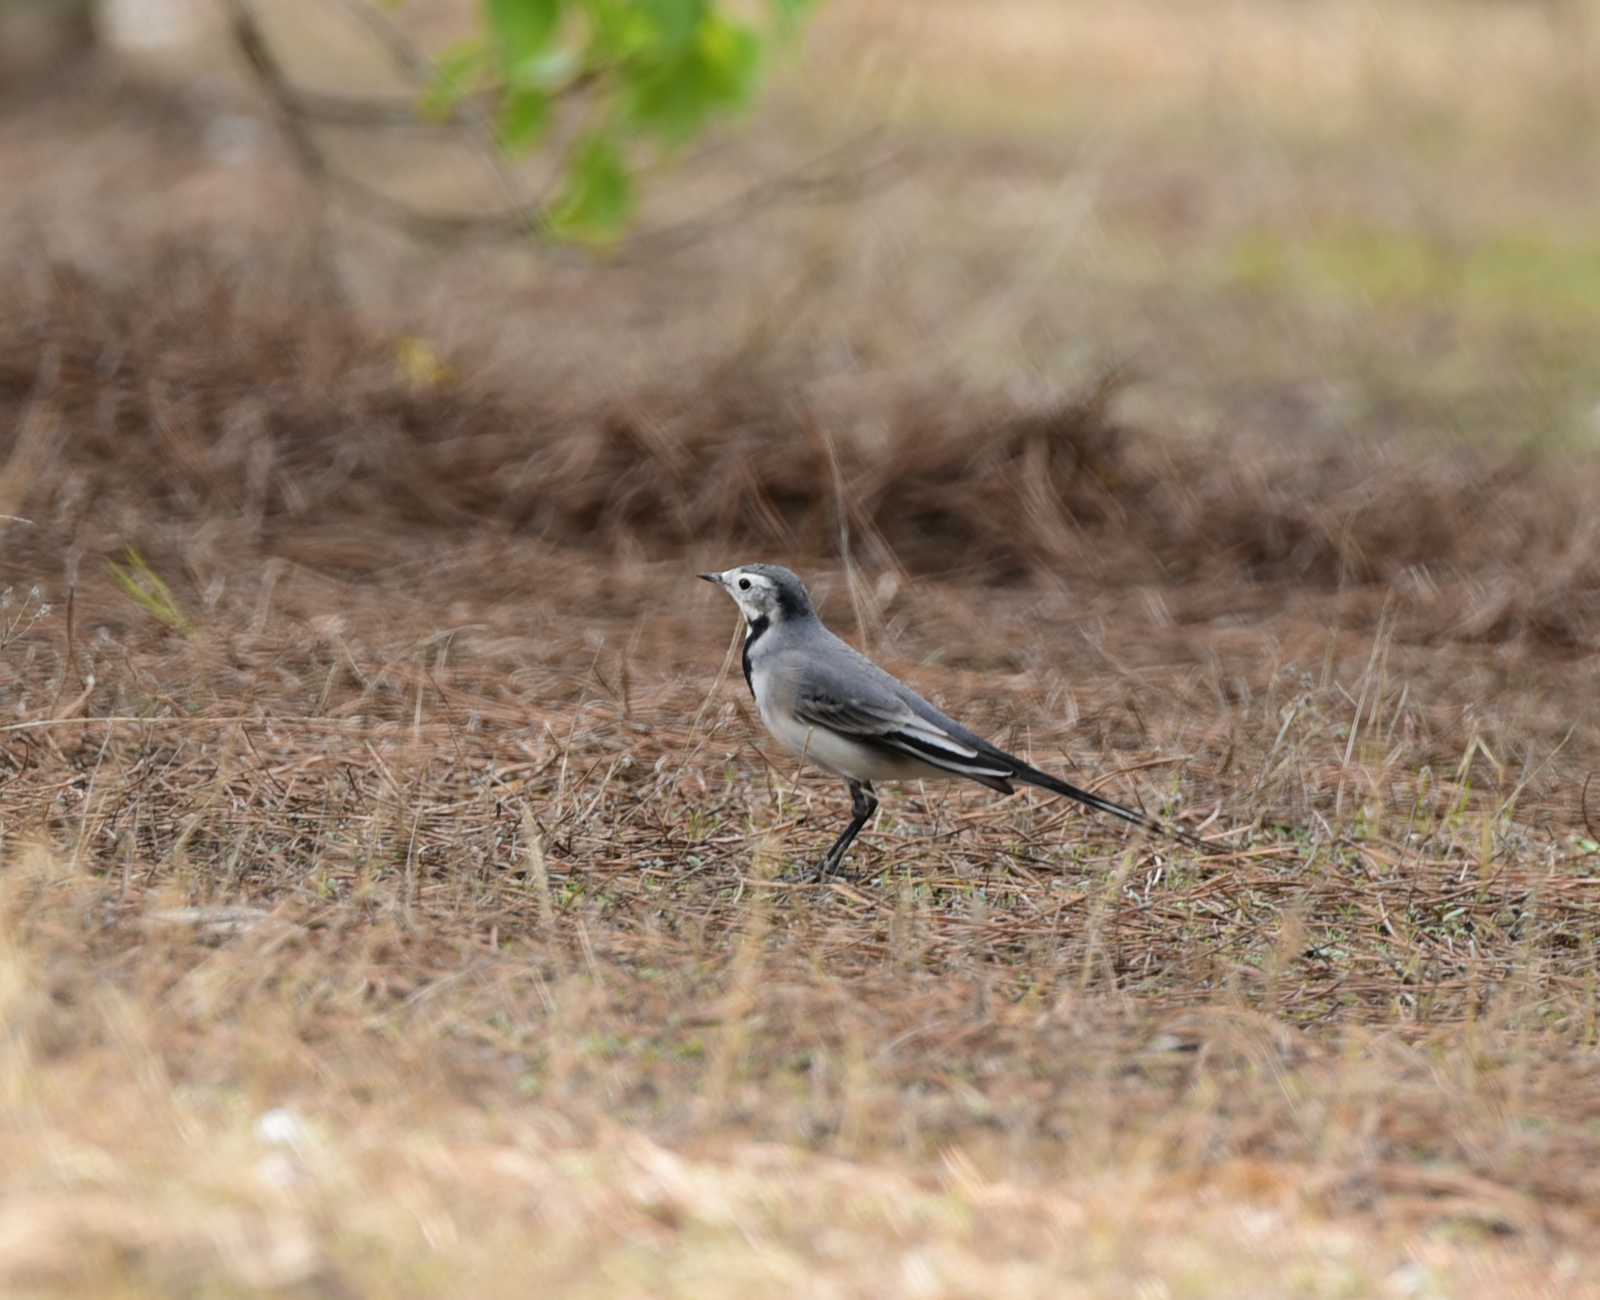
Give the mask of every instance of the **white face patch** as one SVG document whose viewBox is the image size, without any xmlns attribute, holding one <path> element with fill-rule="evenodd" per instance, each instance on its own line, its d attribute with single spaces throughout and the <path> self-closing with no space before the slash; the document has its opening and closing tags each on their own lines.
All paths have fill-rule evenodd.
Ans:
<svg viewBox="0 0 1600 1300">
<path fill-rule="evenodd" d="M 722 575 L 725 588 L 736 602 L 748 623 L 771 616 L 777 606 L 777 590 L 772 580 L 764 575 L 732 568 Z"/>
</svg>

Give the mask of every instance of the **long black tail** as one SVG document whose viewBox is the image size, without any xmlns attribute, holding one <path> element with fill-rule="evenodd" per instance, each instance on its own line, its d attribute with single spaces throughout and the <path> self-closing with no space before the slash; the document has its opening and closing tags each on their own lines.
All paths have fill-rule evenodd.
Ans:
<svg viewBox="0 0 1600 1300">
<path fill-rule="evenodd" d="M 1202 840 L 1188 831 L 1161 822 L 1145 814 L 1073 785 L 1050 774 L 1022 763 L 1014 758 L 1010 760 L 1015 766 L 1014 779 L 1072 799 L 1090 808 L 1112 815 L 1154 834 L 1171 836 L 1183 843 L 1198 848 L 1205 847 Z"/>
</svg>

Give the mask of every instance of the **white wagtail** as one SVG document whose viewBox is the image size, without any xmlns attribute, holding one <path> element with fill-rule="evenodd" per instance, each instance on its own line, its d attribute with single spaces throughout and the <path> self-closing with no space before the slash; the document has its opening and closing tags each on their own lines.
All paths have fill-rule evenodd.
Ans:
<svg viewBox="0 0 1600 1300">
<path fill-rule="evenodd" d="M 1039 770 L 1006 753 L 966 729 L 828 630 L 819 620 L 801 579 L 784 567 L 760 562 L 697 576 L 720 586 L 738 605 L 746 621 L 743 670 L 766 728 L 788 749 L 843 778 L 851 794 L 853 818 L 819 864 L 823 877 L 837 870 L 853 840 L 878 807 L 872 781 L 964 777 L 1010 795 L 1013 779 L 1065 796 L 1155 833 L 1171 833 L 1189 844 L 1201 845 L 1196 837 Z"/>
</svg>

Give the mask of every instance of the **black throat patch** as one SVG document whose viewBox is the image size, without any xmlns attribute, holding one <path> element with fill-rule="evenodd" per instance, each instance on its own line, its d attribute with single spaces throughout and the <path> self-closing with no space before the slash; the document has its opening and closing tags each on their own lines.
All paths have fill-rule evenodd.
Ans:
<svg viewBox="0 0 1600 1300">
<path fill-rule="evenodd" d="M 746 682 L 754 697 L 754 690 L 751 667 L 751 648 L 755 641 L 767 631 L 770 625 L 770 620 L 766 615 L 747 622 L 747 633 L 743 648 L 742 665 Z"/>
</svg>

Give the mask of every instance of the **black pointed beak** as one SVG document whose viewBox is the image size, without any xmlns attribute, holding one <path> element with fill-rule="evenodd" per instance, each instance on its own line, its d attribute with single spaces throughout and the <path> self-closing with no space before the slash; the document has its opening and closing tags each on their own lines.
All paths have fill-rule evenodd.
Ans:
<svg viewBox="0 0 1600 1300">
<path fill-rule="evenodd" d="M 720 585 L 722 584 L 722 576 L 718 573 L 701 573 L 696 576 L 702 579 Z"/>
</svg>

